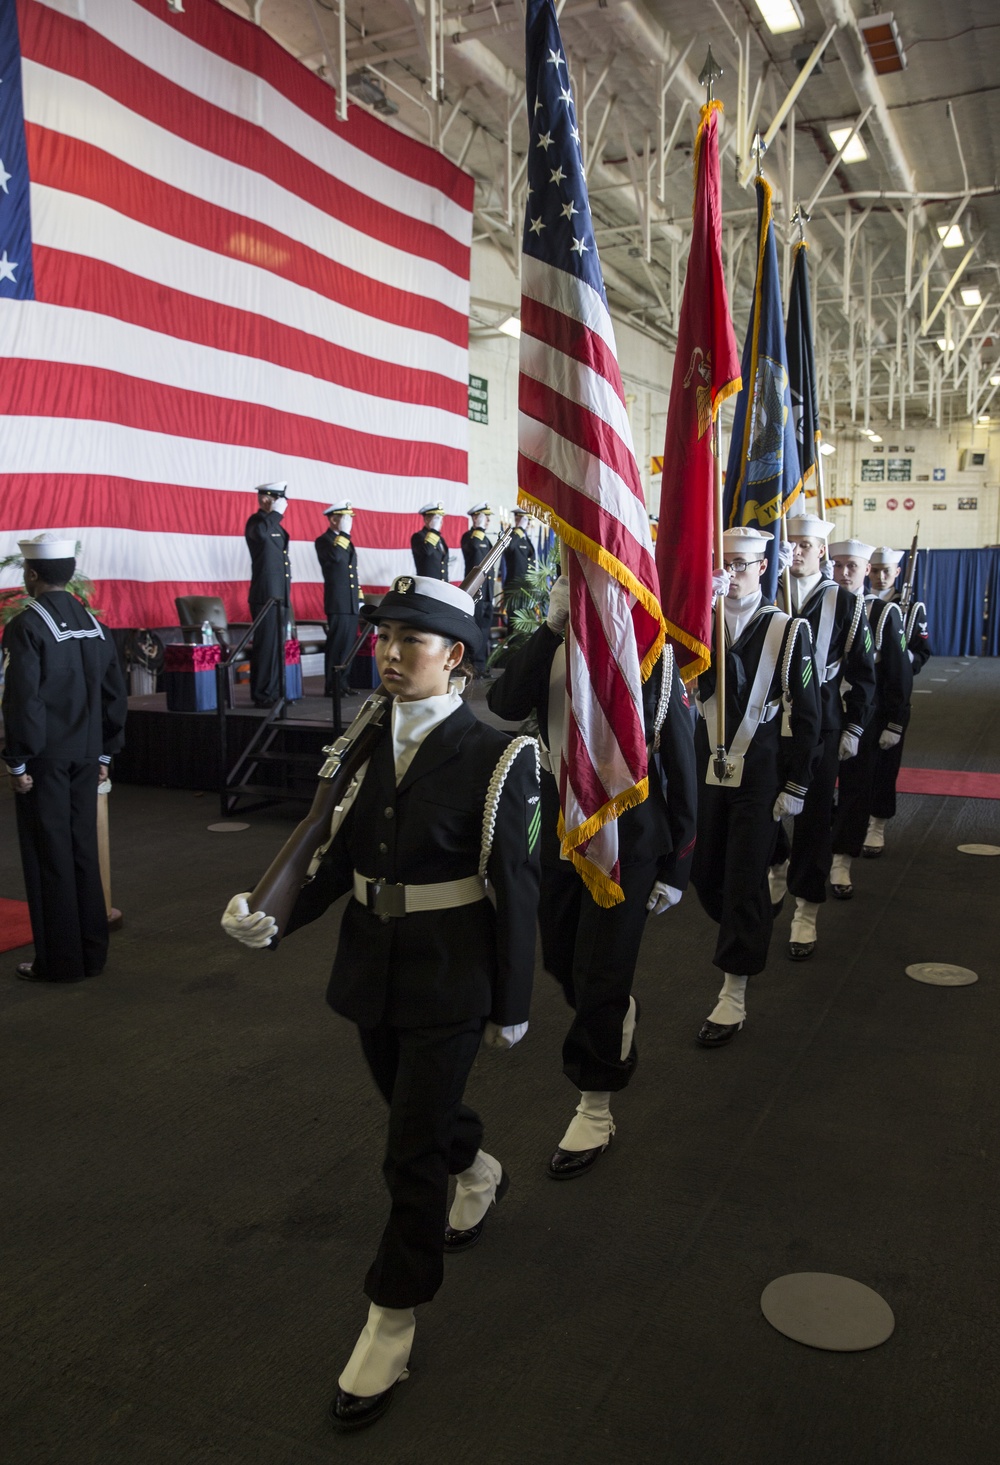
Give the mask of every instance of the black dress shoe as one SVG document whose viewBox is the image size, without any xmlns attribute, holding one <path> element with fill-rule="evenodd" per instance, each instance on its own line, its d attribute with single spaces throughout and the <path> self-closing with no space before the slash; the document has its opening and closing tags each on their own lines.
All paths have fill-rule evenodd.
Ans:
<svg viewBox="0 0 1000 1465">
<path fill-rule="evenodd" d="M 846 901 L 852 899 L 853 895 L 853 884 L 831 884 L 831 892 L 834 898 L 841 901 Z"/>
<path fill-rule="evenodd" d="M 473 1227 L 459 1230 L 446 1225 L 444 1239 L 444 1249 L 446 1254 L 453 1254 L 469 1250 L 476 1245 L 479 1240 L 489 1213 L 489 1208 L 482 1220 Z M 501 1175 L 491 1204 L 494 1205 L 504 1197 L 509 1187 L 510 1177 L 506 1171 L 501 1170 Z"/>
<path fill-rule="evenodd" d="M 788 946 L 787 953 L 790 960 L 795 961 L 803 961 L 808 959 L 812 955 L 816 945 L 816 940 L 809 942 L 803 942 L 789 941 Z"/>
<path fill-rule="evenodd" d="M 38 972 L 35 967 L 33 962 L 24 962 L 18 964 L 16 968 L 17 977 L 26 981 L 37 983 L 59 984 L 63 979 Z"/>
<path fill-rule="evenodd" d="M 558 1146 L 550 1159 L 547 1172 L 550 1177 L 556 1180 L 570 1180 L 588 1171 L 607 1150 L 611 1142 L 612 1135 L 610 1133 L 608 1139 L 603 1145 L 580 1151 L 569 1151 Z"/>
<path fill-rule="evenodd" d="M 884 846 L 866 846 L 862 847 L 862 856 L 867 859 L 877 859 L 883 854 Z"/>
<path fill-rule="evenodd" d="M 696 1041 L 702 1046 L 709 1048 L 717 1048 L 731 1041 L 738 1031 L 744 1026 L 745 1018 L 736 1024 L 719 1024 L 706 1019 L 696 1037 Z"/>
<path fill-rule="evenodd" d="M 353 1431 L 372 1425 L 388 1411 L 399 1379 L 387 1389 L 371 1397 L 361 1397 L 339 1389 L 329 1408 L 329 1416 L 333 1426 L 342 1431 Z"/>
</svg>

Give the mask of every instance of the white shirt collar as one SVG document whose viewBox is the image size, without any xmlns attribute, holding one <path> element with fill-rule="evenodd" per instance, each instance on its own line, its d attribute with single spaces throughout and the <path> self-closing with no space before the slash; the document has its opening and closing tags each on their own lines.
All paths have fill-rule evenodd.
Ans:
<svg viewBox="0 0 1000 1465">
<path fill-rule="evenodd" d="M 819 571 L 811 575 L 802 577 L 790 576 L 792 605 L 793 610 L 797 612 L 809 599 L 823 578 Z"/>
<path fill-rule="evenodd" d="M 414 701 L 392 701 L 392 732 L 394 760 L 397 786 L 402 780 L 426 736 L 461 705 L 461 695 L 454 686 L 444 694 Z"/>
<path fill-rule="evenodd" d="M 742 599 L 734 599 L 727 595 L 723 601 L 725 621 L 730 643 L 735 642 L 742 633 L 762 602 L 762 591 L 758 589 Z"/>
</svg>

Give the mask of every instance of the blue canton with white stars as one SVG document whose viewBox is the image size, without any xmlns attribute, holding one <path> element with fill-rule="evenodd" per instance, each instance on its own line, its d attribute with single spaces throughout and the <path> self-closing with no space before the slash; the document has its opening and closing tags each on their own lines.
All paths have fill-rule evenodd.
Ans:
<svg viewBox="0 0 1000 1465">
<path fill-rule="evenodd" d="M 30 193 L 23 111 L 19 39 L 16 7 L 12 0 L 3 0 L 0 4 L 0 298 L 34 299 L 34 283 L 30 212 Z"/>
<path fill-rule="evenodd" d="M 607 301 L 593 229 L 576 116 L 565 55 L 552 0 L 529 0 L 526 23 L 526 74 L 529 127 L 528 189 L 523 240 L 524 253 L 581 278 Z"/>
</svg>

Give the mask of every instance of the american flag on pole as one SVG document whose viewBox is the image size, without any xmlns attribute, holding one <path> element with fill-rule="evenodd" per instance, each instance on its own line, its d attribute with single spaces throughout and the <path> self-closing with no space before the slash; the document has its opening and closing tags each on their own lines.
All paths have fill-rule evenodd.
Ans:
<svg viewBox="0 0 1000 1465">
<path fill-rule="evenodd" d="M 469 282 L 473 181 L 442 156 L 355 108 L 338 123 L 334 93 L 258 28 L 212 0 L 188 0 L 186 13 L 172 14 L 162 0 L 2 0 L 0 7 L 0 457 L 6 481 L 0 508 L 0 555 L 14 552 L 16 538 L 53 528 L 82 541 L 81 569 L 97 583 L 96 600 L 119 625 L 173 625 L 178 593 L 222 594 L 231 618 L 245 620 L 249 559 L 242 533 L 258 482 L 288 480 L 294 608 L 300 617 L 322 615 L 322 583 L 312 541 L 327 528 L 321 509 L 346 497 L 354 506 L 361 581 L 374 588 L 413 568 L 409 545 L 421 503 L 442 500 L 445 538 L 456 545 L 466 524 Z"/>
<path fill-rule="evenodd" d="M 552 0 L 528 0 L 526 22 L 526 75 L 530 139 L 522 269 L 518 470 L 521 502 L 560 534 L 569 560 L 570 624 L 566 650 L 566 710 L 559 766 L 562 843 L 598 904 L 621 902 L 616 817 L 647 797 L 647 754 L 642 709 L 642 684 L 661 654 L 664 632 L 650 530 L 628 421 L 612 326 L 594 234 L 567 65 Z"/>
</svg>

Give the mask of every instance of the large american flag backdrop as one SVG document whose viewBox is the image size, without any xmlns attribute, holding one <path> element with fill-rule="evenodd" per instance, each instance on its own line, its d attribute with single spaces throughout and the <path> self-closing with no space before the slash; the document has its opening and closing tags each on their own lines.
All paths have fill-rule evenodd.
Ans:
<svg viewBox="0 0 1000 1465">
<path fill-rule="evenodd" d="M 288 480 L 294 609 L 300 617 L 321 615 L 323 585 L 312 542 L 327 527 L 321 509 L 346 497 L 354 504 L 361 582 L 376 589 L 413 567 L 408 544 L 421 504 L 439 498 L 446 508 L 444 535 L 455 546 L 466 525 L 469 277 L 473 181 L 439 154 L 355 108 L 338 124 L 334 93 L 255 26 L 211 0 L 187 0 L 186 13 L 174 15 L 158 0 L 5 0 L 0 5 L 0 358 L 0 556 L 16 551 L 16 538 L 55 528 L 82 541 L 80 568 L 97 583 L 96 602 L 117 625 L 173 625 L 175 594 L 222 594 L 232 619 L 245 619 L 249 560 L 242 534 L 258 482 Z"/>
<path fill-rule="evenodd" d="M 552 0 L 527 0 L 526 65 L 529 138 L 528 190 L 523 240 L 519 402 L 519 486 L 521 502 L 555 528 L 564 541 L 570 585 L 570 630 L 566 645 L 566 713 L 559 756 L 562 847 L 599 905 L 621 902 L 616 817 L 648 796 L 647 753 L 641 687 L 659 656 L 665 635 L 649 522 L 631 436 L 612 325 L 594 233 L 567 64 Z"/>
</svg>

